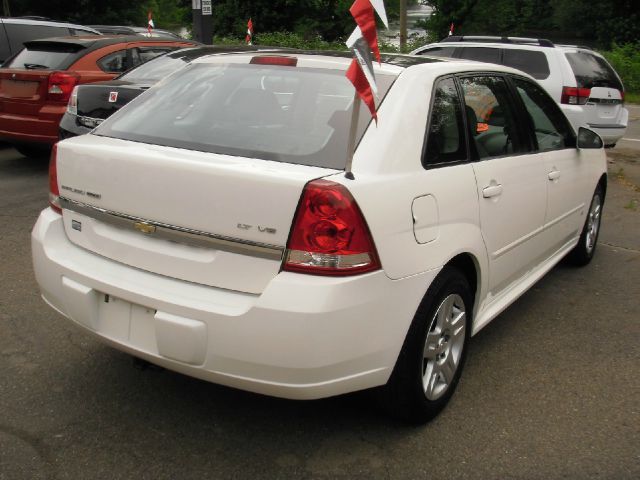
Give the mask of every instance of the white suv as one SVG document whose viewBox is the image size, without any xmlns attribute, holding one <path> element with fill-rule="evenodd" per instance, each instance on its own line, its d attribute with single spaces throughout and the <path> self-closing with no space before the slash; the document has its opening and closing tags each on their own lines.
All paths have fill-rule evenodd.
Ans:
<svg viewBox="0 0 640 480">
<path fill-rule="evenodd" d="M 352 61 L 347 53 L 280 52 L 217 55 L 199 58 L 136 98 L 88 134 L 62 141 L 53 151 L 50 167 L 50 207 L 42 212 L 32 232 L 33 262 L 44 300 L 62 314 L 111 345 L 152 362 L 198 378 L 266 394 L 298 399 L 318 398 L 384 385 L 394 412 L 421 422 L 436 414 L 450 398 L 460 377 L 468 340 L 568 254 L 578 264 L 588 263 L 594 254 L 606 188 L 606 159 L 599 136 L 581 127 L 577 139 L 557 104 L 529 76 L 507 67 L 406 56 L 387 56 L 375 67 L 380 99 L 377 125 L 363 106 L 353 122 L 354 88 L 344 75 Z M 357 144 L 350 172 L 348 145 Z"/>
<path fill-rule="evenodd" d="M 535 78 L 561 107 L 576 131 L 581 126 L 586 126 L 600 135 L 607 147 L 612 147 L 625 133 L 628 121 L 628 110 L 623 106 L 624 98 L 624 89 L 621 79 L 604 57 L 587 47 L 563 45 L 554 45 L 550 40 L 512 37 L 450 36 L 438 43 L 429 44 L 414 50 L 411 54 L 418 55 L 458 58 L 505 65 L 524 71 Z"/>
</svg>

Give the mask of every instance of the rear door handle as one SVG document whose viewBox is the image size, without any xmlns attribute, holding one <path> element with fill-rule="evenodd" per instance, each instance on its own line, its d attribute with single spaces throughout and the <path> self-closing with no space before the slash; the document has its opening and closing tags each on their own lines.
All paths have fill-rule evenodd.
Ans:
<svg viewBox="0 0 640 480">
<path fill-rule="evenodd" d="M 548 179 L 551 181 L 557 180 L 561 176 L 561 172 L 557 170 L 553 170 L 548 173 Z"/>
<path fill-rule="evenodd" d="M 493 185 L 486 187 L 482 190 L 484 199 L 485 198 L 489 198 L 498 196 L 502 194 L 503 188 L 501 184 L 499 185 Z"/>
</svg>

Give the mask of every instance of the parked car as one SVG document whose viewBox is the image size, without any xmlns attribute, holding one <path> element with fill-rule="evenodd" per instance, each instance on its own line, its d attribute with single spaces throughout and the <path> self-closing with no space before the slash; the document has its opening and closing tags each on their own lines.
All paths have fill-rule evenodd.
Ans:
<svg viewBox="0 0 640 480">
<path fill-rule="evenodd" d="M 17 53 L 24 48 L 24 43 L 31 40 L 50 37 L 74 35 L 100 35 L 100 32 L 90 27 L 68 23 L 48 20 L 40 20 L 32 18 L 0 18 L 0 65 L 13 55 Z"/>
<path fill-rule="evenodd" d="M 559 107 L 533 79 L 517 70 L 496 65 L 391 55 L 375 66 L 380 101 L 377 125 L 362 106 L 354 132 L 357 146 L 350 171 L 346 172 L 355 91 L 344 75 L 352 59 L 347 54 L 299 52 L 282 55 L 246 53 L 200 57 L 120 110 L 88 134 L 61 141 L 52 152 L 50 168 L 50 207 L 42 212 L 31 234 L 35 275 L 46 303 L 115 348 L 184 374 L 246 390 L 295 399 L 320 398 L 383 385 L 392 412 L 415 421 L 424 421 L 439 413 L 454 392 L 464 363 L 469 339 L 567 255 L 578 264 L 587 264 L 594 255 L 606 190 L 606 162 L 601 138 L 582 127 L 577 138 Z M 482 122 L 477 117 L 487 106 L 501 112 Z"/>
<path fill-rule="evenodd" d="M 84 134 L 89 132 L 112 114 L 153 85 L 195 59 L 205 55 L 218 54 L 225 54 L 233 52 L 285 51 L 285 49 L 260 48 L 256 46 L 223 47 L 215 46 L 201 46 L 182 49 L 159 56 L 131 70 L 112 80 L 76 86 L 70 97 L 68 107 L 60 122 L 59 137 L 63 139 Z"/>
<path fill-rule="evenodd" d="M 149 37 L 149 33 L 148 28 L 140 27 L 124 26 L 102 25 L 92 25 L 91 27 L 103 34 L 107 34 L 111 35 L 115 34 L 134 35 L 145 36 Z M 184 38 L 179 35 L 171 31 L 160 29 L 152 29 L 150 36 L 153 38 L 158 37 L 167 37 L 180 40 Z"/>
<path fill-rule="evenodd" d="M 411 54 L 467 59 L 504 65 L 519 69 L 533 76 L 561 106 L 576 131 L 581 126 L 587 126 L 600 135 L 607 147 L 613 147 L 619 139 L 624 136 L 628 122 L 628 111 L 624 106 L 624 88 L 620 77 L 602 55 L 586 47 L 571 45 L 555 45 L 550 40 L 512 37 L 460 36 L 450 36 L 438 43 L 430 44 L 414 50 Z"/>
<path fill-rule="evenodd" d="M 133 36 L 77 36 L 35 40 L 26 42 L 26 47 L 0 69 L 0 140 L 13 145 L 23 154 L 30 156 L 49 149 L 58 139 L 58 127 L 74 87 L 79 84 L 111 79 L 132 67 L 160 54 L 186 46 L 193 46 L 195 42 L 149 39 Z"/>
</svg>

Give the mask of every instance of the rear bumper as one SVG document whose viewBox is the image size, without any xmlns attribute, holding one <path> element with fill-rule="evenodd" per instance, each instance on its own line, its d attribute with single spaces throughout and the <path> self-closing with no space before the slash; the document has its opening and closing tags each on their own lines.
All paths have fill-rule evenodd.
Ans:
<svg viewBox="0 0 640 480">
<path fill-rule="evenodd" d="M 58 128 L 60 120 L 66 109 L 66 105 L 45 105 L 39 110 L 37 115 L 25 115 L 16 113 L 0 112 L 0 139 L 9 143 L 20 144 L 39 144 L 52 145 L 58 141 Z"/>
<path fill-rule="evenodd" d="M 78 116 L 65 113 L 62 117 L 59 126 L 59 138 L 60 140 L 86 134 L 92 131 L 92 129 L 79 124 L 78 123 Z"/>
<path fill-rule="evenodd" d="M 47 208 L 41 214 L 32 232 L 32 248 L 35 274 L 44 299 L 55 309 L 112 346 L 173 370 L 209 381 L 264 394 L 296 399 L 321 398 L 385 384 L 390 376 L 412 318 L 425 291 L 438 271 L 434 271 L 393 282 L 381 271 L 356 277 L 340 278 L 317 277 L 284 272 L 277 275 L 259 296 L 198 285 L 138 270 L 93 254 L 71 243 L 64 232 L 62 217 Z"/>
<path fill-rule="evenodd" d="M 584 111 L 584 106 L 568 105 L 561 105 L 561 108 L 569 120 L 576 134 L 580 126 L 589 128 L 598 134 L 602 139 L 605 145 L 609 146 L 614 144 L 625 135 L 628 122 L 628 110 L 622 107 L 616 119 L 612 122 L 586 122 L 586 115 Z"/>
<path fill-rule="evenodd" d="M 623 137 L 626 131 L 627 125 L 625 124 L 588 124 L 587 127 L 597 133 L 602 139 L 606 147 L 614 144 Z"/>
</svg>

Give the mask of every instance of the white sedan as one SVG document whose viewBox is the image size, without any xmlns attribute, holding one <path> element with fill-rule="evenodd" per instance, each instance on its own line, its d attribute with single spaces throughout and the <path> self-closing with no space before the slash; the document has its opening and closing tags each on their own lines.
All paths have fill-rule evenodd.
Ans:
<svg viewBox="0 0 640 480">
<path fill-rule="evenodd" d="M 383 385 L 392 412 L 419 423 L 439 413 L 454 392 L 463 366 L 468 340 L 567 255 L 577 264 L 587 264 L 594 254 L 606 190 L 606 163 L 601 138 L 585 128 L 576 136 L 558 106 L 531 78 L 511 68 L 469 62 L 387 55 L 375 68 L 379 92 L 377 126 L 363 107 L 356 128 L 356 148 L 350 173 L 345 172 L 355 91 L 344 75 L 351 59 L 344 55 L 263 52 L 203 57 L 144 93 L 89 134 L 61 142 L 53 152 L 50 167 L 50 207 L 42 212 L 32 232 L 33 262 L 43 298 L 55 310 L 116 348 L 170 369 L 213 382 L 270 395 L 296 399 L 315 399 Z"/>
</svg>

